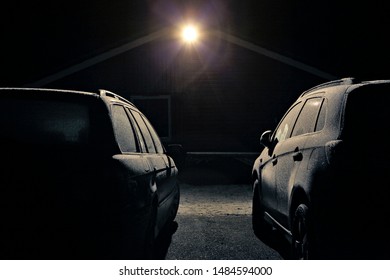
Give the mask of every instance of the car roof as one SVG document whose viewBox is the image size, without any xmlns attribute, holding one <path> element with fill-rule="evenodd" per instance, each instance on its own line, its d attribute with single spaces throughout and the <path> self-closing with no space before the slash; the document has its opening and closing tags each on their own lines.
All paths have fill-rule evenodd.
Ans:
<svg viewBox="0 0 390 280">
<path fill-rule="evenodd" d="M 104 89 L 100 89 L 96 92 L 83 91 L 79 90 L 60 89 L 50 88 L 40 88 L 18 87 L 0 87 L 0 92 L 5 91 L 9 93 L 13 91 L 15 92 L 32 94 L 36 93 L 37 94 L 41 93 L 46 94 L 70 94 L 74 96 L 88 96 L 100 98 L 104 101 L 108 103 L 117 102 L 122 102 L 132 106 L 135 108 L 137 107 L 133 103 L 119 95 L 110 91 Z"/>
<path fill-rule="evenodd" d="M 67 99 L 82 98 L 86 97 L 88 99 L 92 98 L 97 99 L 100 97 L 95 93 L 85 91 L 69 90 L 64 89 L 44 88 L 39 88 L 17 87 L 0 87 L 0 97 L 6 97 L 4 96 L 10 97 L 14 95 L 34 98 L 39 96 L 47 98 L 55 98 Z"/>
<path fill-rule="evenodd" d="M 390 84 L 390 80 L 378 80 L 360 81 L 353 77 L 346 77 L 348 78 L 344 78 L 336 80 L 331 81 L 317 85 L 303 92 L 299 97 L 299 99 L 306 96 L 316 93 L 319 91 L 332 88 L 335 87 L 339 87 L 339 90 L 335 91 L 336 92 L 342 93 L 346 93 L 349 88 L 353 89 L 364 86 L 375 84 Z"/>
<path fill-rule="evenodd" d="M 18 92 L 45 93 L 53 92 L 54 93 L 70 93 L 75 94 L 92 95 L 96 95 L 96 93 L 88 92 L 84 91 L 72 90 L 61 89 L 47 88 L 37 88 L 19 87 L 0 87 L 0 91 L 6 91 L 10 92 L 13 91 Z"/>
</svg>

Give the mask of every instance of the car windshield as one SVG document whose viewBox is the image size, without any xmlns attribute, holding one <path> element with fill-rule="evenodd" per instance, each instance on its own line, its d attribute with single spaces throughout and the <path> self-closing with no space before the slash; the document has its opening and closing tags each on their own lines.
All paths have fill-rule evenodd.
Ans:
<svg viewBox="0 0 390 280">
<path fill-rule="evenodd" d="M 88 107 L 82 104 L 52 100 L 15 99 L 7 98 L 1 99 L 0 122 L 1 129 L 0 134 L 0 139 L 15 144 L 49 145 L 76 144 L 84 144 L 88 142 L 90 124 Z"/>
</svg>

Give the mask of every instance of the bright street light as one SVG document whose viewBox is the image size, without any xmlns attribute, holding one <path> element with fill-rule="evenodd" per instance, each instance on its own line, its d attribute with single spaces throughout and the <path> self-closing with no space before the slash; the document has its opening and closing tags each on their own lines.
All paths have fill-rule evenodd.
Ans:
<svg viewBox="0 0 390 280">
<path fill-rule="evenodd" d="M 186 25 L 182 30 L 182 37 L 185 42 L 189 43 L 193 43 L 197 40 L 199 35 L 196 27 L 192 25 Z"/>
</svg>

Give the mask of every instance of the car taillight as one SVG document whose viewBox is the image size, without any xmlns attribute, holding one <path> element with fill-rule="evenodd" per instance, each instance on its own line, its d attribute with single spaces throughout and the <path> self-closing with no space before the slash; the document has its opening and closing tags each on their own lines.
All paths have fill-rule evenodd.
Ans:
<svg viewBox="0 0 390 280">
<path fill-rule="evenodd" d="M 344 157 L 344 142 L 341 140 L 333 140 L 326 143 L 325 146 L 327 160 L 330 165 L 335 165 L 336 167 L 342 164 L 342 160 Z"/>
</svg>

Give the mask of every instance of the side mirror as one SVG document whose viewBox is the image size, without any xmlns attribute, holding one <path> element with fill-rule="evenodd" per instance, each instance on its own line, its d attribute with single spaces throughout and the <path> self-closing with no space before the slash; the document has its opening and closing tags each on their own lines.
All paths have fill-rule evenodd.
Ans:
<svg viewBox="0 0 390 280">
<path fill-rule="evenodd" d="M 268 131 L 263 132 L 260 138 L 260 144 L 264 146 L 265 147 L 270 148 L 271 146 L 271 139 L 272 131 L 270 130 L 266 130 Z"/>
<path fill-rule="evenodd" d="M 186 157 L 186 153 L 182 145 L 180 144 L 170 144 L 166 146 L 167 155 L 168 154 L 173 159 L 178 169 L 181 169 L 184 165 Z"/>
</svg>

